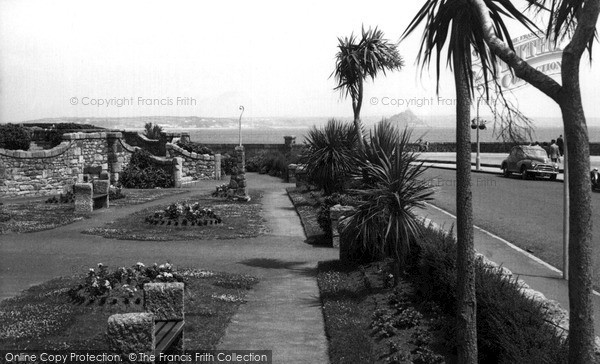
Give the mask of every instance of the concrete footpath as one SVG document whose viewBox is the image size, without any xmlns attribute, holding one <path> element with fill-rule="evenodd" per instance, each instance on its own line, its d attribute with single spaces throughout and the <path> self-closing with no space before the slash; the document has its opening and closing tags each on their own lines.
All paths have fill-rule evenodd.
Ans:
<svg viewBox="0 0 600 364">
<path fill-rule="evenodd" d="M 474 239 L 475 249 L 492 261 L 510 270 L 533 289 L 542 293 L 549 299 L 557 301 L 564 309 L 569 310 L 568 281 L 562 279 L 562 271 L 527 252 L 508 241 L 485 230 L 474 226 Z M 429 219 L 447 230 L 456 225 L 456 217 L 432 204 L 427 204 L 426 208 L 417 210 L 417 214 Z M 594 293 L 593 297 L 596 335 L 600 334 L 600 294 Z M 430 165 L 435 168 L 456 169 L 454 164 L 434 164 Z M 480 172 L 476 172 L 473 166 L 474 173 L 501 173 L 498 169 L 486 168 Z M 563 179 L 561 174 L 558 179 Z"/>
</svg>

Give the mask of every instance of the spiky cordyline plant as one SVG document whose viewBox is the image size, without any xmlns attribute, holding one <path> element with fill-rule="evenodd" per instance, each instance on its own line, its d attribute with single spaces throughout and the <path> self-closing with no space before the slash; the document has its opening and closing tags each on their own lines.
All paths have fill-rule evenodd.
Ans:
<svg viewBox="0 0 600 364">
<path fill-rule="evenodd" d="M 337 85 L 333 90 L 339 90 L 344 97 L 351 96 L 354 119 L 354 124 L 359 136 L 358 142 L 360 149 L 364 148 L 363 134 L 360 119 L 363 95 L 363 81 L 369 78 L 373 81 L 380 71 L 385 75 L 387 70 L 400 70 L 403 66 L 403 60 L 398 51 L 397 45 L 384 38 L 384 33 L 377 28 L 365 30 L 363 26 L 359 42 L 353 33 L 350 37 L 338 38 L 338 50 L 335 68 L 331 76 L 335 78 Z"/>
<path fill-rule="evenodd" d="M 325 193 L 329 194 L 342 191 L 344 186 L 344 182 L 352 171 L 356 168 L 359 162 L 357 151 L 357 135 L 356 130 L 352 124 L 332 119 L 322 128 L 312 127 L 307 134 L 306 139 L 309 151 L 304 157 L 303 161 L 306 165 L 308 177 L 317 186 L 324 189 Z"/>
<path fill-rule="evenodd" d="M 407 129 L 401 132 L 388 121 L 384 120 L 375 127 L 365 148 L 365 157 L 362 164 L 361 177 L 365 180 L 366 188 L 362 190 L 353 190 L 363 201 L 354 214 L 344 221 L 345 230 L 344 235 L 351 238 L 352 244 L 360 251 L 366 251 L 371 257 L 392 257 L 401 265 L 408 254 L 410 243 L 420 233 L 420 225 L 413 209 L 422 206 L 424 202 L 431 199 L 433 192 L 428 182 L 422 177 L 427 167 L 417 160 L 418 154 L 412 151 L 410 143 L 411 132 Z"/>
</svg>

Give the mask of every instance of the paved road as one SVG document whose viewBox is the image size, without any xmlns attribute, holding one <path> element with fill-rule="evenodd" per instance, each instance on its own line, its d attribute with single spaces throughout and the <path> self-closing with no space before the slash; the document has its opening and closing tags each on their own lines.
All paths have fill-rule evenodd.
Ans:
<svg viewBox="0 0 600 364">
<path fill-rule="evenodd" d="M 562 270 L 562 233 L 563 203 L 562 199 L 563 183 L 544 180 L 533 180 L 523 181 L 517 177 L 507 178 L 497 175 L 472 172 L 473 204 L 475 224 L 531 252 L 535 255 Z M 456 172 L 452 170 L 432 169 L 425 173 L 437 190 L 433 204 L 456 215 L 455 199 Z M 595 242 L 600 242 L 600 209 L 595 208 L 593 218 Z M 595 259 L 596 284 L 600 286 L 600 259 Z M 600 206 L 600 193 L 593 193 L 593 207 Z M 595 244 L 595 257 L 600 257 L 600 245 Z"/>
</svg>

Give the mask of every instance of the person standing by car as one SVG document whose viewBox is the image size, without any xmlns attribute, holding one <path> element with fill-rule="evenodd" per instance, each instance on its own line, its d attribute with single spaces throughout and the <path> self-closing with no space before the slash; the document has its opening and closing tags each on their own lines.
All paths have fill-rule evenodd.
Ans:
<svg viewBox="0 0 600 364">
<path fill-rule="evenodd" d="M 557 146 L 555 139 L 551 140 L 549 155 L 552 162 L 559 162 L 560 154 L 560 150 L 558 144 Z"/>
<path fill-rule="evenodd" d="M 561 135 L 557 138 L 556 143 L 559 149 L 560 156 L 563 156 L 564 154 L 564 141 L 562 137 L 562 135 Z"/>
</svg>

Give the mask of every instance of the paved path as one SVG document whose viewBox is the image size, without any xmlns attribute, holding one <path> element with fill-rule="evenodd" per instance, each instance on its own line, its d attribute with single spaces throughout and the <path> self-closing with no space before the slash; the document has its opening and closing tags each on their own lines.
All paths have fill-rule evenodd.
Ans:
<svg viewBox="0 0 600 364">
<path fill-rule="evenodd" d="M 336 249 L 308 246 L 295 211 L 284 189 L 293 185 L 283 183 L 278 179 L 264 175 L 248 174 L 249 188 L 263 190 L 263 212 L 272 233 L 254 238 L 242 239 L 158 242 L 113 240 L 79 233 L 89 227 L 98 226 L 149 206 L 169 203 L 193 194 L 211 191 L 223 181 L 207 181 L 206 185 L 193 187 L 186 195 L 170 196 L 153 202 L 135 206 L 95 211 L 92 219 L 80 221 L 57 229 L 34 233 L 0 235 L 0 298 L 7 298 L 30 286 L 55 277 L 83 272 L 100 262 L 110 266 L 130 266 L 139 261 L 147 263 L 168 261 L 176 265 L 237 273 L 251 274 L 260 278 L 261 282 L 250 292 L 247 305 L 243 305 L 231 324 L 219 347 L 232 349 L 273 350 L 274 363 L 328 363 L 327 346 L 321 309 L 314 273 L 317 261 L 338 258 Z"/>
</svg>

